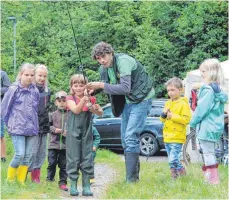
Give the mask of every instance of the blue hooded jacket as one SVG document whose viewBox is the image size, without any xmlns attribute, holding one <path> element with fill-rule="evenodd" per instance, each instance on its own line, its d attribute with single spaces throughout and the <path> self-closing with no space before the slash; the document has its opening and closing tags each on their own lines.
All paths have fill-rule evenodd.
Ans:
<svg viewBox="0 0 229 200">
<path fill-rule="evenodd" d="M 9 88 L 7 92 L 6 92 L 2 101 L 1 108 L 1 114 L 8 129 L 8 134 L 12 135 L 33 136 L 38 134 L 39 127 L 38 124 L 38 114 L 37 114 L 39 98 L 39 92 L 35 85 L 31 84 L 28 88 L 24 88 L 20 83 L 21 82 L 14 82 Z"/>
<path fill-rule="evenodd" d="M 224 126 L 224 104 L 228 101 L 228 97 L 224 92 L 220 90 L 218 84 L 214 83 L 213 84 L 207 85 L 203 85 L 200 89 L 198 96 L 198 103 L 190 124 L 191 127 L 196 128 L 197 136 L 198 140 L 199 139 L 215 142 L 219 140 L 223 132 Z"/>
</svg>

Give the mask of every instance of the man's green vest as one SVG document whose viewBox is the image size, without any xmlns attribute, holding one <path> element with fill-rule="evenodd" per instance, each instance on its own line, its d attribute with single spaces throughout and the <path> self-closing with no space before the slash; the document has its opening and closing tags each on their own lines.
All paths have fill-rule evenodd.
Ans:
<svg viewBox="0 0 229 200">
<path fill-rule="evenodd" d="M 152 88 L 152 81 L 145 70 L 143 66 L 140 62 L 136 60 L 137 64 L 137 68 L 131 73 L 131 89 L 130 93 L 125 96 L 131 101 L 137 103 L 141 102 L 144 98 L 148 95 Z M 119 74 L 120 74 L 118 70 L 117 64 L 116 62 L 119 56 L 123 55 L 125 54 L 115 54 L 114 57 L 113 61 L 113 65 L 116 76 L 117 82 L 120 83 L 120 79 Z M 110 82 L 108 74 L 108 70 L 105 68 L 100 68 L 100 72 L 101 80 L 102 80 L 107 83 L 111 83 Z"/>
</svg>

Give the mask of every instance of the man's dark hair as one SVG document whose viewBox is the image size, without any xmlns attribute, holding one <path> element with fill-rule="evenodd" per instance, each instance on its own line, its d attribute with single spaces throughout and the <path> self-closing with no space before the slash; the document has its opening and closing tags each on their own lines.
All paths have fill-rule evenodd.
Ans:
<svg viewBox="0 0 229 200">
<path fill-rule="evenodd" d="M 110 54 L 111 52 L 113 56 L 114 52 L 114 51 L 111 45 L 107 43 L 102 41 L 102 42 L 97 43 L 94 47 L 91 53 L 93 59 L 96 60 L 96 57 L 99 56 L 104 56 L 106 54 Z"/>
</svg>

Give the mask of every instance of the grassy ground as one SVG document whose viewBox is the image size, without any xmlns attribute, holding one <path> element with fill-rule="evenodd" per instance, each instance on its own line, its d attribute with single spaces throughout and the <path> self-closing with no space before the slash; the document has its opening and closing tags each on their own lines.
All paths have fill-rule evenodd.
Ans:
<svg viewBox="0 0 229 200">
<path fill-rule="evenodd" d="M 133 184 L 124 183 L 125 171 L 124 161 L 117 155 L 109 151 L 104 150 L 100 150 L 97 154 L 96 162 L 109 164 L 116 172 L 113 177 L 114 181 L 113 184 L 109 185 L 105 195 L 103 198 L 108 199 L 228 199 L 228 169 L 223 166 L 219 167 L 221 183 L 220 185 L 214 186 L 208 185 L 203 182 L 202 174 L 199 166 L 195 165 L 187 168 L 188 176 L 180 178 L 175 181 L 171 180 L 167 162 L 142 162 L 141 167 L 140 182 Z M 22 186 L 16 183 L 12 184 L 7 183 L 6 180 L 7 168 L 12 157 L 13 153 L 12 145 L 8 137 L 6 137 L 7 141 L 7 163 L 1 164 L 1 199 L 54 199 L 63 198 L 59 189 L 57 181 L 53 183 L 48 183 L 44 181 L 39 185 L 31 183 L 30 177 L 25 186 Z M 41 179 L 45 180 L 46 176 L 47 160 L 42 168 L 42 175 Z"/>
<path fill-rule="evenodd" d="M 141 172 L 140 181 L 135 184 L 126 184 L 123 180 L 123 178 L 118 180 L 114 184 L 110 185 L 105 197 L 103 198 L 110 199 L 228 199 L 228 168 L 221 166 L 219 167 L 221 181 L 221 185 L 214 186 L 208 185 L 204 183 L 201 171 L 199 166 L 194 166 L 187 168 L 188 175 L 185 177 L 181 177 L 175 181 L 171 180 L 170 175 L 168 168 L 167 163 L 161 162 L 155 162 L 153 163 L 145 162 L 141 164 Z M 124 171 L 120 169 L 121 173 L 124 175 Z M 117 167 L 122 167 L 121 165 L 117 165 Z"/>
</svg>

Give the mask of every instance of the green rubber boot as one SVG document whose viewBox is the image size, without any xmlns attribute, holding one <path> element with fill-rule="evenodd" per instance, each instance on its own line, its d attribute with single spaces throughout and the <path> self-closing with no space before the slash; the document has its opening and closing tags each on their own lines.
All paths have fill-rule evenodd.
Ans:
<svg viewBox="0 0 229 200">
<path fill-rule="evenodd" d="M 93 194 L 90 189 L 90 176 L 89 176 L 85 174 L 83 174 L 82 179 L 83 192 L 82 193 L 83 196 L 93 196 Z"/>
<path fill-rule="evenodd" d="M 78 190 L 77 189 L 77 183 L 78 179 L 74 180 L 76 181 L 71 180 L 70 185 L 70 195 L 73 196 L 78 196 L 79 194 Z"/>
</svg>

